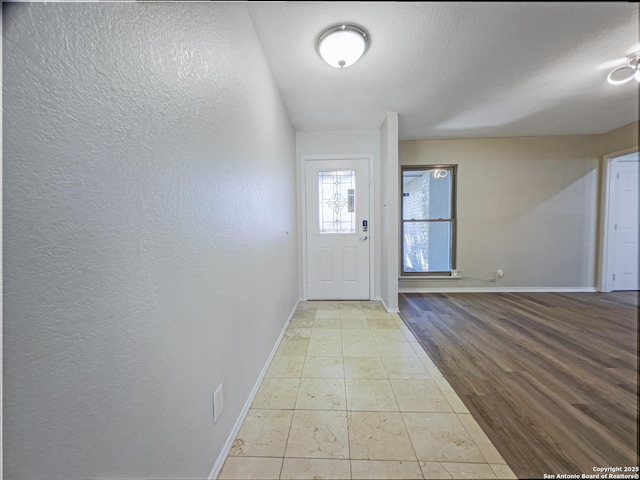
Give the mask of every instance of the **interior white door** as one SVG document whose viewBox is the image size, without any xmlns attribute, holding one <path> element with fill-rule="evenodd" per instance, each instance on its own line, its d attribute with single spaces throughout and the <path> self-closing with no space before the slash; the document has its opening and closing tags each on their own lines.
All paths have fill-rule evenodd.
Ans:
<svg viewBox="0 0 640 480">
<path fill-rule="evenodd" d="M 371 231 L 369 225 L 369 159 L 346 159 L 342 160 L 305 160 L 306 234 L 307 256 L 307 297 L 311 300 L 361 300 L 370 298 L 370 243 Z"/>
<path fill-rule="evenodd" d="M 614 173 L 616 185 L 615 190 L 614 215 L 614 265 L 613 290 L 639 290 L 638 262 L 639 260 L 638 227 L 638 167 L 639 163 L 637 159 L 631 161 L 617 160 Z"/>
</svg>

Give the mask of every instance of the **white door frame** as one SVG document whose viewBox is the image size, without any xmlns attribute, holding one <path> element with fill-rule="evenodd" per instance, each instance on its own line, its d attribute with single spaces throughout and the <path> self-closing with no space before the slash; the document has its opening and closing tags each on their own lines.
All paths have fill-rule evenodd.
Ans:
<svg viewBox="0 0 640 480">
<path fill-rule="evenodd" d="M 599 234 L 598 265 L 597 286 L 597 290 L 601 292 L 611 292 L 613 289 L 613 283 L 612 276 L 614 268 L 613 261 L 613 252 L 614 244 L 611 233 L 613 226 L 612 199 L 615 198 L 615 182 L 612 182 L 612 177 L 613 167 L 617 158 L 632 153 L 639 152 L 638 146 L 631 148 L 605 155 L 602 161 L 602 176 L 600 209 Z"/>
<path fill-rule="evenodd" d="M 307 222 L 306 213 L 307 209 L 306 198 L 306 175 L 307 161 L 321 160 L 334 161 L 360 159 L 364 159 L 368 160 L 369 175 L 369 184 L 368 188 L 369 202 L 369 272 L 369 299 L 374 299 L 374 290 L 375 264 L 374 260 L 375 244 L 376 237 L 379 230 L 375 222 L 374 201 L 374 180 L 375 182 L 374 158 L 373 154 L 334 154 L 330 155 L 303 155 L 301 159 L 300 194 L 301 205 L 300 210 L 300 222 L 301 228 L 300 232 L 302 259 L 302 300 L 308 300 L 308 281 L 307 276 L 308 272 L 307 257 Z"/>
</svg>

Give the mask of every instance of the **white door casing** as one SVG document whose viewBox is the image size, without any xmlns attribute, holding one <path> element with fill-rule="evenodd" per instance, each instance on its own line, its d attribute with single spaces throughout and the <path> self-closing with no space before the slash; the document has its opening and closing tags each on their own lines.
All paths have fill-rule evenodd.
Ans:
<svg viewBox="0 0 640 480">
<path fill-rule="evenodd" d="M 371 205 L 370 156 L 345 156 L 341 157 L 303 157 L 304 241 L 305 298 L 311 300 L 366 300 L 371 298 L 371 254 L 372 250 Z"/>
<path fill-rule="evenodd" d="M 632 290 L 638 289 L 638 244 L 637 240 L 638 230 L 638 196 L 637 187 L 638 176 L 637 169 L 640 158 L 640 153 L 636 147 L 627 150 L 605 155 L 602 164 L 603 171 L 601 187 L 602 191 L 601 202 L 599 263 L 597 285 L 597 289 L 602 292 L 627 289 L 625 283 L 630 284 L 635 275 L 635 287 L 631 286 Z M 621 269 L 622 275 L 617 271 Z M 624 250 L 632 255 L 627 255 Z M 621 275 L 624 280 L 620 281 Z"/>
<path fill-rule="evenodd" d="M 614 265 L 613 290 L 638 290 L 638 164 L 638 160 L 625 161 L 621 159 L 616 162 L 614 173 L 616 185 L 613 212 L 614 216 L 614 257 L 613 261 Z"/>
</svg>

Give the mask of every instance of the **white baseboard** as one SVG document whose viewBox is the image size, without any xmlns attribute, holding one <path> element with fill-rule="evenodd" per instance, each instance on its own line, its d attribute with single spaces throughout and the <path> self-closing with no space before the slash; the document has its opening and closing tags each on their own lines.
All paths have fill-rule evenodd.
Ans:
<svg viewBox="0 0 640 480">
<path fill-rule="evenodd" d="M 430 287 L 407 287 L 399 289 L 399 293 L 532 293 L 536 292 L 543 293 L 593 293 L 598 291 L 595 287 L 492 287 Z"/>
<path fill-rule="evenodd" d="M 386 304 L 382 298 L 377 298 L 376 301 L 379 301 L 383 306 L 387 312 L 388 313 L 399 313 L 399 308 L 389 308 Z"/>
<path fill-rule="evenodd" d="M 248 398 L 235 423 L 209 475 L 208 480 L 215 480 L 220 473 L 237 435 L 247 415 L 273 358 L 282 340 L 291 320 L 297 309 L 300 300 L 298 300 L 294 306 L 280 333 L 278 338 L 263 368 L 250 393 Z"/>
</svg>

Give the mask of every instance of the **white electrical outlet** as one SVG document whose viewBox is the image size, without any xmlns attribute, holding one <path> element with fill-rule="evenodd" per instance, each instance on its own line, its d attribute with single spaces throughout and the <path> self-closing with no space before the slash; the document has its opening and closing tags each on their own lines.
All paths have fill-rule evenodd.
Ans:
<svg viewBox="0 0 640 480">
<path fill-rule="evenodd" d="M 216 422 L 221 414 L 224 407 L 223 394 L 223 384 L 220 384 L 215 391 L 213 395 L 213 414 L 214 422 Z"/>
<path fill-rule="evenodd" d="M 502 269 L 498 269 L 496 272 L 496 277 L 498 278 L 502 278 L 504 277 L 504 273 Z"/>
</svg>

